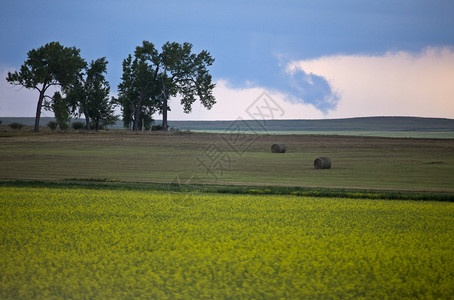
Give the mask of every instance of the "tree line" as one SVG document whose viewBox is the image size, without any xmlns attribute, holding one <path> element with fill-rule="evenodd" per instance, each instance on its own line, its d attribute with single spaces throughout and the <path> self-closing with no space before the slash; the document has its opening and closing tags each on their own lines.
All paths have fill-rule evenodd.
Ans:
<svg viewBox="0 0 454 300">
<path fill-rule="evenodd" d="M 205 49 L 199 53 L 193 53 L 191 43 L 166 42 L 159 51 L 151 42 L 143 41 L 142 45 L 136 47 L 134 53 L 129 55 L 123 62 L 123 73 L 118 88 L 118 98 L 110 97 L 110 86 L 106 78 L 108 60 L 103 57 L 87 63 L 80 55 L 80 49 L 73 47 L 65 47 L 58 42 L 52 42 L 28 52 L 27 59 L 17 72 L 8 72 L 6 79 L 9 83 L 38 91 L 38 95 L 34 131 L 38 133 L 41 113 L 42 109 L 52 111 L 60 128 L 67 128 L 71 116 L 85 117 L 85 126 L 88 131 L 92 128 L 97 130 L 113 123 L 119 119 L 114 113 L 115 107 L 120 105 L 124 127 L 136 131 L 142 129 L 151 129 L 154 114 L 158 112 L 163 116 L 162 129 L 168 130 L 167 114 L 169 110 L 169 98 L 180 96 L 184 112 L 191 113 L 192 105 L 198 99 L 208 110 L 216 103 L 213 92 L 215 85 L 207 68 L 215 61 Z M 57 88 L 53 95 L 48 95 L 51 87 Z"/>
</svg>

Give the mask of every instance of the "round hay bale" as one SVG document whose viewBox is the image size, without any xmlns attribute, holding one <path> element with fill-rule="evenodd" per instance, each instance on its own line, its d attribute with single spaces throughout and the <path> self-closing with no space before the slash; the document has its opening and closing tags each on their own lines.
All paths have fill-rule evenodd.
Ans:
<svg viewBox="0 0 454 300">
<path fill-rule="evenodd" d="M 314 167 L 317 169 L 330 169 L 331 167 L 331 159 L 328 157 L 319 157 L 315 159 L 314 163 Z"/>
<path fill-rule="evenodd" d="M 286 152 L 286 148 L 285 144 L 273 144 L 271 147 L 271 152 L 274 153 L 284 153 Z"/>
</svg>

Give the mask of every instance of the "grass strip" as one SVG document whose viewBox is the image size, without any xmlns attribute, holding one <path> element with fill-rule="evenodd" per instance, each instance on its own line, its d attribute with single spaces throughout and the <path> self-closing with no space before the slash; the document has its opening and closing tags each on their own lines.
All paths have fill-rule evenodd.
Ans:
<svg viewBox="0 0 454 300">
<path fill-rule="evenodd" d="M 356 199 L 406 200 L 419 201 L 433 201 L 454 202 L 454 193 L 444 192 L 409 191 L 383 190 L 350 189 L 332 188 L 314 188 L 283 186 L 254 186 L 202 184 L 178 184 L 162 183 L 122 182 L 116 179 L 102 178 L 95 178 L 77 179 L 74 178 L 61 181 L 42 181 L 8 180 L 0 181 L 0 187 L 35 187 L 58 188 L 77 188 L 105 190 L 117 190 L 166 191 L 180 193 L 203 193 L 226 194 L 259 195 L 291 195 L 305 197 L 349 198 Z"/>
</svg>

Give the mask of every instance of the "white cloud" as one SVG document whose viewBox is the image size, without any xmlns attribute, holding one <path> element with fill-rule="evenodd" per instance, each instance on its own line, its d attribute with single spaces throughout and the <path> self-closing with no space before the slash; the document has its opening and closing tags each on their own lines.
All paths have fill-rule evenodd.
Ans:
<svg viewBox="0 0 454 300">
<path fill-rule="evenodd" d="M 428 48 L 417 54 L 413 54 L 406 52 L 389 52 L 382 56 L 355 55 L 351 56 L 342 55 L 323 57 L 311 60 L 293 61 L 287 67 L 287 72 L 291 73 L 297 70 L 302 70 L 307 73 L 312 73 L 326 78 L 334 90 L 340 94 L 341 99 L 336 108 L 327 114 L 328 118 L 386 115 L 391 116 L 414 116 L 454 118 L 454 48 Z"/>
<path fill-rule="evenodd" d="M 265 92 L 269 95 L 278 107 L 283 111 L 283 115 L 274 116 L 274 118 L 285 119 L 316 119 L 323 118 L 323 113 L 310 104 L 292 103 L 284 100 L 291 97 L 278 91 L 271 90 L 261 87 L 235 88 L 231 87 L 227 81 L 223 80 L 219 80 L 214 91 L 214 95 L 217 102 L 210 110 L 205 109 L 199 102 L 194 103 L 191 114 L 184 114 L 178 99 L 172 99 L 170 106 L 172 110 L 168 116 L 169 120 L 234 120 L 240 117 L 244 119 L 250 119 L 252 118 L 247 111 L 250 105 L 252 104 Z M 160 116 L 155 116 L 155 118 L 160 118 Z"/>
</svg>

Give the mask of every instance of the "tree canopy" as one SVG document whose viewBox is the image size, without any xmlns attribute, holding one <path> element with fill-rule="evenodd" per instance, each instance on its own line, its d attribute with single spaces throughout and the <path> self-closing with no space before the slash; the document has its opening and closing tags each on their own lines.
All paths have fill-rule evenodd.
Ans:
<svg viewBox="0 0 454 300">
<path fill-rule="evenodd" d="M 122 107 L 123 122 L 125 127 L 131 127 L 134 131 L 139 130 L 139 125 L 146 126 L 151 126 L 152 116 L 157 111 L 157 97 L 159 93 L 159 88 L 156 81 L 158 69 L 155 67 L 159 64 L 158 53 L 153 44 L 144 42 L 142 47 L 137 46 L 134 55 L 134 60 L 131 54 L 123 61 L 123 73 L 120 84 L 118 86 L 118 92 L 119 96 L 116 100 Z"/>
<path fill-rule="evenodd" d="M 21 67 L 19 71 L 9 72 L 6 79 L 10 84 L 22 86 L 27 89 L 34 89 L 39 92 L 34 129 L 38 133 L 41 110 L 43 105 L 54 112 L 62 125 L 68 120 L 67 111 L 70 107 L 73 114 L 85 117 L 87 130 L 92 126 L 97 130 L 101 126 L 113 123 L 117 119 L 114 115 L 114 103 L 121 105 L 124 125 L 134 130 L 151 127 L 153 114 L 157 112 L 161 113 L 163 117 L 162 130 L 168 130 L 167 114 L 170 110 L 169 101 L 171 97 L 179 97 L 185 113 L 191 113 L 193 102 L 198 101 L 209 110 L 216 102 L 212 92 L 215 86 L 208 70 L 215 60 L 205 49 L 199 53 L 193 53 L 191 43 L 185 43 L 167 42 L 162 46 L 161 51 L 157 50 L 152 42 L 143 41 L 142 45 L 135 48 L 134 55 L 129 55 L 123 62 L 123 74 L 118 89 L 118 99 L 109 100 L 110 86 L 105 77 L 108 62 L 105 57 L 92 61 L 89 65 L 80 56 L 80 49 L 73 47 L 64 47 L 58 42 L 52 42 L 28 52 L 28 58 Z M 61 92 L 55 93 L 53 97 L 47 94 L 50 86 L 58 86 Z M 46 97 L 51 100 L 44 101 Z"/>
<path fill-rule="evenodd" d="M 58 92 L 55 92 L 51 100 L 52 101 L 47 101 L 44 105 L 45 109 L 53 112 L 56 120 L 57 125 L 63 130 L 68 128 L 69 126 L 71 115 L 70 108 L 68 103 L 65 98 L 62 97 L 61 93 L 57 91 Z"/>
<path fill-rule="evenodd" d="M 191 112 L 193 103 L 198 100 L 209 110 L 216 102 L 212 92 L 215 86 L 209 73 L 207 67 L 211 66 L 214 61 L 209 52 L 204 50 L 197 54 L 192 53 L 192 44 L 188 43 L 181 44 L 174 42 L 168 42 L 163 45 L 160 53 L 151 42 L 143 41 L 142 46 L 137 46 L 134 53 L 134 60 L 130 54 L 124 61 L 122 81 L 118 86 L 119 92 L 118 102 L 122 105 L 123 119 L 127 127 L 132 123 L 133 130 L 138 130 L 140 122 L 149 121 L 154 112 L 159 111 L 163 117 L 163 130 L 168 130 L 167 113 L 170 109 L 168 103 L 170 97 L 180 96 L 185 114 Z"/>
<path fill-rule="evenodd" d="M 64 47 L 58 42 L 51 42 L 37 49 L 34 49 L 28 52 L 28 58 L 21 67 L 19 71 L 8 72 L 7 81 L 15 85 L 20 85 L 28 89 L 36 89 L 39 93 L 34 128 L 35 132 L 39 132 L 39 123 L 44 97 L 52 98 L 46 94 L 49 87 L 54 86 L 66 87 L 73 82 L 81 70 L 85 67 L 86 63 L 80 56 L 80 49 L 73 47 Z"/>
<path fill-rule="evenodd" d="M 103 57 L 91 62 L 77 77 L 74 82 L 64 89 L 70 106 L 72 107 L 72 112 L 79 116 L 84 115 L 86 123 L 86 129 L 90 130 L 91 125 L 97 131 L 100 126 L 103 127 L 116 121 L 116 117 L 114 115 L 114 106 L 109 97 L 110 91 L 110 86 L 104 75 L 107 71 L 107 65 L 108 63 L 105 57 Z"/>
</svg>

